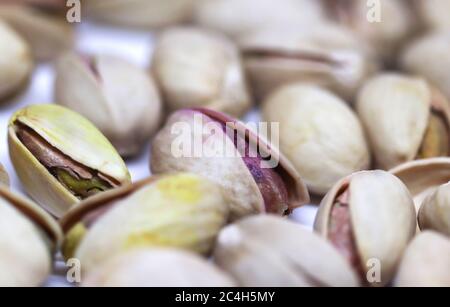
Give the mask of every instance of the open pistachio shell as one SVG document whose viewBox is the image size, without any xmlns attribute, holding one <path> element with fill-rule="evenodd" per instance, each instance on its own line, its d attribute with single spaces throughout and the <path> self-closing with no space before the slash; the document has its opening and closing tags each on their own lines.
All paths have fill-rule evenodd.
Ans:
<svg viewBox="0 0 450 307">
<path fill-rule="evenodd" d="M 324 195 L 339 179 L 356 171 L 367 169 L 370 165 L 370 154 L 368 145 L 365 139 L 363 128 L 357 116 L 345 102 L 330 92 L 310 84 L 294 83 L 283 87 L 273 93 L 263 104 L 262 112 L 264 121 L 279 123 L 280 149 L 292 162 L 310 190 L 315 194 Z"/>
<path fill-rule="evenodd" d="M 219 235 L 214 254 L 214 261 L 222 268 L 229 273 L 239 282 L 239 286 L 261 287 L 300 286 L 358 286 L 358 280 L 356 274 L 345 260 L 326 240 L 294 223 L 283 218 L 269 215 L 259 215 L 243 219 L 223 229 Z"/>
<path fill-rule="evenodd" d="M 314 227 L 317 232 L 332 243 L 349 261 L 356 270 L 360 272 L 362 281 L 366 282 L 367 269 L 372 258 L 378 260 L 380 264 L 380 279 L 370 284 L 376 286 L 386 285 L 393 277 L 402 255 L 409 241 L 413 238 L 416 228 L 416 216 L 413 201 L 409 192 L 402 182 L 394 176 L 384 171 L 365 171 L 353 174 L 339 181 L 324 198 L 319 208 Z"/>
<path fill-rule="evenodd" d="M 172 114 L 165 126 L 157 135 L 152 143 L 151 168 L 152 173 L 158 174 L 185 171 L 200 174 L 218 184 L 226 191 L 230 201 L 231 219 L 236 219 L 251 214 L 267 212 L 279 214 L 288 214 L 295 208 L 309 201 L 308 192 L 300 177 L 288 160 L 273 147 L 238 121 L 223 114 L 206 109 L 185 109 Z M 191 140 L 200 142 L 192 144 Z"/>
<path fill-rule="evenodd" d="M 99 128 L 111 142 L 122 156 L 132 156 L 138 154 L 144 145 L 156 131 L 161 121 L 162 115 L 162 105 L 157 88 L 151 76 L 144 70 L 124 60 L 113 56 L 103 55 L 86 56 L 73 53 L 67 53 L 59 59 L 56 69 L 57 74 L 55 84 L 55 98 L 58 103 L 82 114 Z"/>
<path fill-rule="evenodd" d="M 429 0 L 425 1 L 419 0 L 415 0 L 414 3 L 416 6 L 418 14 L 421 18 L 423 22 L 427 27 L 431 29 L 442 30 L 450 30 L 450 21 L 448 17 L 448 13 L 450 10 L 450 0 Z"/>
<path fill-rule="evenodd" d="M 419 225 L 422 230 L 431 229 L 442 233 L 450 237 L 450 182 L 437 188 L 435 192 L 427 197 L 420 208 L 418 217 Z"/>
<path fill-rule="evenodd" d="M 7 172 L 2 164 L 0 164 L 0 183 L 6 186 L 9 186 L 10 182 L 8 173 Z"/>
<path fill-rule="evenodd" d="M 209 252 L 218 232 L 225 224 L 228 218 L 228 209 L 226 197 L 220 188 L 206 179 L 192 174 L 176 174 L 171 176 L 153 177 L 143 181 L 94 196 L 86 200 L 67 214 L 61 221 L 62 228 L 66 235 L 63 251 L 66 258 L 74 257 L 80 260 L 85 272 L 89 272 L 110 257 L 128 250 L 133 250 L 144 247 L 152 247 L 156 246 L 182 248 L 205 254 Z"/>
<path fill-rule="evenodd" d="M 130 182 L 130 175 L 123 161 L 112 145 L 89 121 L 77 113 L 60 106 L 48 104 L 30 106 L 17 111 L 10 119 L 8 132 L 9 154 L 15 169 L 27 193 L 54 216 L 61 217 L 74 205 L 82 199 L 99 192 L 125 184 Z"/>
<path fill-rule="evenodd" d="M 52 267 L 52 258 L 62 239 L 62 233 L 58 224 L 42 209 L 36 204 L 24 198 L 13 193 L 4 186 L 0 186 L 0 249 L 2 252 L 0 254 L 0 286 L 38 286 L 42 284 L 50 274 Z"/>
<path fill-rule="evenodd" d="M 417 236 L 412 242 L 406 250 L 395 280 L 395 286 L 400 287 L 450 287 L 450 238 L 431 231 L 425 231 Z"/>
<path fill-rule="evenodd" d="M 164 249 L 153 248 L 133 251 L 121 254 L 109 260 L 84 278 L 83 286 L 90 287 L 182 287 L 230 287 L 235 286 L 235 282 L 225 273 L 211 264 L 206 260 L 192 253 L 180 250 Z"/>
</svg>

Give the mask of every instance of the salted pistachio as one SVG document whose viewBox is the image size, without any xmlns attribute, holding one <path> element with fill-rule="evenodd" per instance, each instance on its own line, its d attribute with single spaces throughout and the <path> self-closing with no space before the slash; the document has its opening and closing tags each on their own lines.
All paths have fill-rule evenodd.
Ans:
<svg viewBox="0 0 450 307">
<path fill-rule="evenodd" d="M 27 43 L 6 23 L 0 18 L 0 53 L 2 56 L 2 60 L 0 63 L 0 99 L 3 100 L 17 93 L 21 88 L 25 86 L 29 79 L 33 68 L 33 62 L 30 49 Z"/>
<path fill-rule="evenodd" d="M 39 286 L 45 281 L 51 272 L 52 268 L 52 259 L 54 254 L 62 240 L 62 233 L 60 228 L 53 218 L 37 205 L 29 200 L 10 191 L 7 187 L 0 185 L 0 269 L 0 286 Z"/>
<path fill-rule="evenodd" d="M 111 259 L 102 264 L 91 273 L 84 277 L 83 286 L 88 287 L 200 287 L 231 287 L 236 285 L 232 278 L 210 263 L 206 260 L 193 253 L 175 249 L 149 248 L 126 252 Z"/>
<path fill-rule="evenodd" d="M 418 218 L 419 225 L 421 230 L 425 230 L 429 229 L 437 231 L 449 236 L 450 236 L 450 183 L 448 183 L 438 187 L 435 192 L 431 194 L 425 199 L 420 208 Z"/>
<path fill-rule="evenodd" d="M 405 185 L 397 178 L 388 172 L 376 170 L 378 171 L 364 171 L 353 174 L 339 181 L 324 198 L 318 211 L 314 227 L 317 232 L 332 243 L 337 249 L 360 274 L 361 278 L 364 282 L 374 286 L 383 286 L 391 281 L 395 273 L 397 266 L 408 243 L 414 236 L 416 228 L 416 217 L 413 200 Z M 368 279 L 373 259 L 379 263 L 379 274 L 375 274 L 374 280 Z"/>
<path fill-rule="evenodd" d="M 234 224 L 228 226 L 220 232 L 213 255 L 214 261 L 223 269 L 231 274 L 238 282 L 239 286 L 250 287 L 320 286 L 357 286 L 359 282 L 355 273 L 343 257 L 328 242 L 317 235 L 286 219 L 270 215 L 259 215 L 240 220 Z"/>
<path fill-rule="evenodd" d="M 43 61 L 52 60 L 65 51 L 71 49 L 74 44 L 74 29 L 64 18 L 56 16 L 50 14 L 29 6 L 17 5 L 0 5 L 0 17 L 4 20 L 27 41 L 36 60 Z"/>
<path fill-rule="evenodd" d="M 80 260 L 83 271 L 89 272 L 110 257 L 126 251 L 133 250 L 144 247 L 170 247 L 187 249 L 206 255 L 210 250 L 220 229 L 224 226 L 228 218 L 228 209 L 226 196 L 220 188 L 205 178 L 196 175 L 185 173 L 155 177 L 100 194 L 86 200 L 72 210 L 60 221 L 66 237 L 62 252 L 66 258 L 74 257 Z"/>
<path fill-rule="evenodd" d="M 226 192 L 229 197 L 229 202 L 232 220 L 251 214 L 267 212 L 280 214 L 288 214 L 297 207 L 309 201 L 308 192 L 300 177 L 291 164 L 274 146 L 270 146 L 261 136 L 256 134 L 240 122 L 221 113 L 206 109 L 184 109 L 172 114 L 163 128 L 156 136 L 152 144 L 151 164 L 151 173 L 158 174 L 183 171 L 191 172 L 202 175 L 221 186 Z"/>
<path fill-rule="evenodd" d="M 345 102 L 327 90 L 308 84 L 296 83 L 282 87 L 276 91 L 264 102 L 262 110 L 263 120 L 269 122 L 279 122 L 279 129 L 280 149 L 291 161 L 304 180 L 310 191 L 316 194 L 323 195 L 341 178 L 359 170 L 367 169 L 370 165 L 370 154 L 359 119 Z"/>
<path fill-rule="evenodd" d="M 54 216 L 61 217 L 73 206 L 81 200 L 98 193 L 130 182 L 130 175 L 125 164 L 117 152 L 104 136 L 86 119 L 77 113 L 61 106 L 50 104 L 42 104 L 40 105 L 32 105 L 19 110 L 12 116 L 9 122 L 8 134 L 9 152 L 12 163 L 27 193 Z"/>
<path fill-rule="evenodd" d="M 219 111 L 225 112 L 235 116 L 241 116 L 251 107 L 251 101 L 242 67 L 240 56 L 237 47 L 230 41 L 219 34 L 196 28 L 186 27 L 170 28 L 162 33 L 156 43 L 152 65 L 155 78 L 159 84 L 163 96 L 170 110 L 175 110 L 186 107 L 207 107 Z"/>
<path fill-rule="evenodd" d="M 366 130 L 374 155 L 377 166 L 383 169 L 389 169 L 408 161 L 450 155 L 450 107 L 448 102 L 442 94 L 423 79 L 416 77 L 395 73 L 383 73 L 368 81 L 360 91 L 356 107 L 357 112 Z"/>
<path fill-rule="evenodd" d="M 143 28 L 157 28 L 187 21 L 191 18 L 193 7 L 196 0 L 135 0 L 131 1 L 127 0 L 83 0 L 83 7 L 86 15 L 96 20 L 121 26 L 125 26 Z"/>
<path fill-rule="evenodd" d="M 441 234 L 430 231 L 425 231 L 417 236 L 408 247 L 405 252 L 396 277 L 394 285 L 398 287 L 450 287 L 450 240 Z"/>
<path fill-rule="evenodd" d="M 400 58 L 400 65 L 402 69 L 414 74 L 419 75 L 425 78 L 435 86 L 450 100 L 450 34 L 447 32 L 432 32 L 413 41 L 406 46 Z"/>
<path fill-rule="evenodd" d="M 276 1 L 270 0 L 201 0 L 196 2 L 194 13 L 194 21 L 201 26 L 219 31 L 233 37 L 238 37 L 243 34 L 263 28 L 270 28 L 275 26 L 286 25 L 299 28 L 302 26 L 315 24 L 325 18 L 324 12 L 319 2 L 315 0 L 280 0 Z"/>
<path fill-rule="evenodd" d="M 243 54 L 245 68 L 255 95 L 258 99 L 262 99 L 281 86 L 295 82 L 306 82 L 316 84 L 327 88 L 335 92 L 351 103 L 354 96 L 361 83 L 377 69 L 377 63 L 363 43 L 350 31 L 335 24 L 322 23 L 315 26 L 302 27 L 298 28 L 284 27 L 262 28 L 241 36 L 238 41 Z"/>
<path fill-rule="evenodd" d="M 132 156 L 138 154 L 144 145 L 156 131 L 162 119 L 162 105 L 157 88 L 151 76 L 144 70 L 120 58 L 107 55 L 83 55 L 72 53 L 67 53 L 59 59 L 56 67 L 55 98 L 58 103 L 82 114 L 99 128 L 111 142 L 122 156 Z"/>
<path fill-rule="evenodd" d="M 6 170 L 2 164 L 0 164 L 0 184 L 2 184 L 6 186 L 9 186 L 10 184 L 9 176 Z"/>
<path fill-rule="evenodd" d="M 450 21 L 448 17 L 448 13 L 450 10 L 450 0 L 429 0 L 425 1 L 419 0 L 414 0 L 414 5 L 416 6 L 416 10 L 418 14 L 425 26 L 431 29 L 444 30 L 450 30 Z"/>
</svg>

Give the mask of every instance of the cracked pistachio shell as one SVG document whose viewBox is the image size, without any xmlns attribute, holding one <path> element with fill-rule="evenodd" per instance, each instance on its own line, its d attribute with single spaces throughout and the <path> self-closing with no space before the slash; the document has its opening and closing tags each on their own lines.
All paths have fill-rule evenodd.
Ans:
<svg viewBox="0 0 450 307">
<path fill-rule="evenodd" d="M 406 187 L 399 179 L 387 172 L 386 171 L 364 171 L 353 174 L 339 181 L 323 199 L 316 217 L 314 227 L 315 231 L 328 240 L 343 254 L 349 259 L 354 260 L 353 265 L 361 274 L 361 278 L 365 279 L 371 259 L 376 259 L 380 262 L 381 276 L 380 283 L 374 283 L 375 286 L 385 285 L 391 281 L 403 253 L 409 242 L 414 236 L 416 228 L 416 216 L 412 198 Z M 343 193 L 347 194 L 348 218 L 344 219 L 335 213 L 336 204 Z M 350 232 L 345 235 L 351 236 L 351 243 L 347 242 L 348 238 L 338 233 L 345 226 Z"/>
<path fill-rule="evenodd" d="M 4 186 L 0 186 L 0 249 L 2 252 L 0 254 L 0 286 L 39 286 L 45 281 L 51 272 L 52 268 L 52 258 L 62 239 L 62 233 L 58 224 L 42 209 L 36 204 L 24 198 L 13 193 Z"/>
<path fill-rule="evenodd" d="M 121 254 L 109 260 L 84 278 L 83 286 L 88 287 L 180 287 L 230 287 L 235 286 L 235 282 L 225 273 L 204 259 L 195 254 L 180 250 L 170 249 L 160 249 L 154 248 L 133 251 Z"/>
<path fill-rule="evenodd" d="M 245 33 L 253 31 L 265 27 L 270 27 L 282 25 L 304 25 L 319 22 L 324 18 L 324 13 L 319 1 L 313 0 L 280 0 L 276 1 L 268 0 L 201 0 L 196 3 L 194 14 L 194 19 L 199 25 L 219 31 L 233 37 L 237 37 Z"/>
<path fill-rule="evenodd" d="M 419 0 L 415 0 L 415 4 L 417 7 L 417 11 L 423 22 L 428 28 L 440 30 L 450 30 L 450 20 L 448 17 L 448 12 L 450 12 L 450 0 L 429 0 L 425 1 Z"/>
<path fill-rule="evenodd" d="M 449 123 L 450 114 L 448 102 L 438 91 L 434 89 L 423 79 L 394 73 L 385 73 L 376 76 L 365 84 L 359 93 L 356 108 L 358 114 L 364 126 L 368 136 L 377 166 L 383 169 L 389 169 L 408 161 L 418 159 L 423 148 L 424 140 L 430 124 L 430 116 L 437 112 L 445 123 Z M 443 141 L 448 144 L 448 137 L 444 137 Z"/>
<path fill-rule="evenodd" d="M 238 44 L 242 50 L 244 65 L 255 96 L 259 99 L 265 98 L 281 86 L 295 82 L 306 82 L 326 87 L 351 103 L 357 90 L 365 79 L 376 70 L 377 65 L 363 43 L 348 30 L 335 24 L 322 23 L 314 27 L 303 27 L 299 28 L 283 27 L 264 28 L 242 35 L 238 40 Z"/>
<path fill-rule="evenodd" d="M 19 178 L 28 194 L 43 207 L 56 217 L 61 217 L 72 207 L 80 201 L 69 189 L 58 180 L 44 164 L 39 160 L 21 140 L 18 135 L 18 131 L 28 130 L 38 137 L 48 148 L 57 153 L 58 157 L 77 165 L 94 173 L 99 174 L 113 184 L 113 187 L 128 183 L 132 180 L 124 162 L 114 148 L 95 126 L 79 114 L 61 106 L 50 104 L 30 105 L 18 111 L 9 120 L 8 136 L 9 152 L 11 160 Z M 41 158 L 45 158 L 45 151 Z"/>
<path fill-rule="evenodd" d="M 147 72 L 132 64 L 119 58 L 106 55 L 84 56 L 72 53 L 67 53 L 59 59 L 56 69 L 57 75 L 55 85 L 55 98 L 58 103 L 82 114 L 99 128 L 111 142 L 122 156 L 132 156 L 138 154 L 145 144 L 156 131 L 162 119 L 162 105 L 157 88 L 152 78 Z"/>
<path fill-rule="evenodd" d="M 63 251 L 66 258 L 74 257 L 80 260 L 84 271 L 89 272 L 110 257 L 123 252 L 144 247 L 170 247 L 187 249 L 200 253 L 207 254 L 210 250 L 220 229 L 224 226 L 228 218 L 228 209 L 226 197 L 220 188 L 206 179 L 196 175 L 184 173 L 158 177 L 152 177 L 144 181 L 113 190 L 91 197 L 72 210 L 61 222 L 66 238 Z"/>
<path fill-rule="evenodd" d="M 42 61 L 52 60 L 63 52 L 72 48 L 74 44 L 74 29 L 64 18 L 51 15 L 35 8 L 29 6 L 19 5 L 0 5 L 0 18 L 2 18 L 28 42 L 35 59 Z"/>
<path fill-rule="evenodd" d="M 2 184 L 6 186 L 8 186 L 10 185 L 10 181 L 9 176 L 6 170 L 2 164 L 0 164 L 0 184 Z"/>
<path fill-rule="evenodd" d="M 27 43 L 8 25 L 4 21 L 0 20 L 0 52 L 2 56 L 2 60 L 0 63 L 0 99 L 5 99 L 17 93 L 27 82 L 31 74 L 33 67 L 33 62 L 30 49 Z"/>
<path fill-rule="evenodd" d="M 187 27 L 170 29 L 163 32 L 157 41 L 152 65 L 155 78 L 159 84 L 162 94 L 170 110 L 175 110 L 186 107 L 206 107 L 233 115 L 238 117 L 244 114 L 251 106 L 251 99 L 247 86 L 238 49 L 231 41 L 219 34 L 196 28 Z"/>
<path fill-rule="evenodd" d="M 418 218 L 419 225 L 422 230 L 431 229 L 446 235 L 450 237 L 450 182 L 437 188 L 435 192 L 427 197 L 420 208 Z"/>
<path fill-rule="evenodd" d="M 280 217 L 265 215 L 260 215 L 241 220 L 223 229 L 219 235 L 214 252 L 214 261 L 223 269 L 231 274 L 238 281 L 239 286 L 250 287 L 313 286 L 357 286 L 359 282 L 351 267 L 345 260 L 326 240 L 294 223 Z"/>
<path fill-rule="evenodd" d="M 362 126 L 358 118 L 345 102 L 330 92 L 312 85 L 298 83 L 285 86 L 274 92 L 263 104 L 262 112 L 264 121 L 271 122 L 279 122 L 280 149 L 291 161 L 304 180 L 310 191 L 316 194 L 323 195 L 333 186 L 337 180 L 354 172 L 368 168 L 370 164 L 370 155 L 368 146 L 365 139 Z"/>
<path fill-rule="evenodd" d="M 450 287 L 450 242 L 449 238 L 437 233 L 430 231 L 425 231 L 416 237 L 405 251 L 394 285 L 398 287 Z"/>
<path fill-rule="evenodd" d="M 142 28 L 157 28 L 187 21 L 191 18 L 193 6 L 196 0 L 135 0 L 131 1 L 127 0 L 83 0 L 83 5 L 86 15 L 96 20 L 121 26 L 137 27 Z"/>
<path fill-rule="evenodd" d="M 171 173 L 180 171 L 191 172 L 204 176 L 222 187 L 228 195 L 232 221 L 247 215 L 267 212 L 281 214 L 288 214 L 294 209 L 308 202 L 309 198 L 308 192 L 301 178 L 292 165 L 274 146 L 270 147 L 263 138 L 255 134 L 243 124 L 221 113 L 205 109 L 185 109 L 172 114 L 163 128 L 156 136 L 152 144 L 151 171 L 155 174 Z M 266 157 L 270 154 L 272 162 L 279 162 L 275 165 L 266 165 L 264 161 L 256 161 L 249 158 L 248 151 L 243 151 L 243 143 L 252 152 L 259 148 L 259 153 Z M 191 140 L 201 140 L 202 146 L 200 153 L 190 153 L 191 150 L 199 147 L 191 144 Z M 238 140 L 236 145 L 229 133 L 224 131 L 225 124 L 229 127 L 233 127 L 232 132 L 236 135 Z M 188 154 L 178 153 L 176 148 L 180 145 L 183 147 L 190 146 Z M 196 128 L 201 126 L 213 129 L 209 135 Z M 282 194 L 280 190 L 284 190 L 286 194 L 282 200 L 278 198 L 273 199 L 276 193 Z M 243 140 L 246 134 L 247 141 Z"/>
</svg>

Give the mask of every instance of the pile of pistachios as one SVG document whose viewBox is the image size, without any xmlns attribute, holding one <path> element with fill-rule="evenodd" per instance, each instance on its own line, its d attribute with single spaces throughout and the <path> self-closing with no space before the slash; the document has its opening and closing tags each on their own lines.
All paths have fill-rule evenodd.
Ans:
<svg viewBox="0 0 450 307">
<path fill-rule="evenodd" d="M 450 0 L 295 0 L 82 0 L 80 21 L 108 27 L 153 32 L 155 40 L 150 67 L 140 67 L 126 59 L 106 53 L 86 54 L 76 50 L 78 24 L 68 23 L 66 0 L 0 1 L 0 98 L 4 104 L 16 100 L 30 85 L 35 66 L 49 62 L 55 73 L 53 104 L 37 102 L 11 113 L 7 135 L 9 155 L 16 174 L 8 174 L 0 164 L 0 286 L 43 286 L 53 271 L 57 259 L 76 260 L 81 278 L 76 286 L 170 286 L 200 287 L 369 286 L 450 286 L 450 18 Z M 147 179 L 133 182 L 126 162 L 151 151 Z M 251 110 L 260 112 L 260 123 L 276 123 L 279 129 L 272 134 L 262 134 L 240 120 Z M 312 231 L 292 218 L 293 211 L 306 204 L 318 207 Z M 18 176 L 24 195 L 10 189 L 10 176 Z M 194 147 L 186 153 L 182 148 L 186 143 Z M 197 127 L 208 127 L 212 135 Z"/>
</svg>

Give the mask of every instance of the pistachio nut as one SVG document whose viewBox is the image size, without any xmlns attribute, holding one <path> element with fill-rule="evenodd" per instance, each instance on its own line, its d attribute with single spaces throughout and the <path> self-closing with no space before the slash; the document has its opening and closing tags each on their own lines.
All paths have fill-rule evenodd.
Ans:
<svg viewBox="0 0 450 307">
<path fill-rule="evenodd" d="M 441 186 L 432 194 L 427 197 L 420 208 L 418 218 L 419 225 L 422 230 L 431 229 L 442 233 L 450 237 L 450 183 L 446 184 Z"/>
<path fill-rule="evenodd" d="M 395 73 L 383 73 L 368 81 L 360 91 L 356 107 L 357 112 L 366 130 L 374 155 L 377 166 L 383 169 L 389 169 L 408 161 L 450 155 L 450 105 L 443 95 L 431 86 L 423 79 Z"/>
<path fill-rule="evenodd" d="M 8 131 L 9 154 L 14 167 L 27 193 L 54 216 L 61 217 L 73 206 L 81 200 L 95 194 L 130 182 L 130 175 L 123 160 L 104 136 L 86 119 L 77 113 L 61 106 L 49 104 L 42 104 L 29 106 L 17 111 L 10 119 Z"/>
<path fill-rule="evenodd" d="M 276 1 L 270 0 L 201 0 L 196 3 L 194 14 L 194 21 L 204 27 L 213 29 L 224 33 L 233 37 L 238 37 L 243 34 L 263 28 L 270 28 L 274 26 L 285 25 L 300 28 L 301 25 L 309 25 L 321 22 L 324 17 L 324 12 L 319 2 L 315 0 L 280 0 Z"/>
<path fill-rule="evenodd" d="M 350 266 L 340 254 L 326 240 L 294 223 L 283 218 L 269 215 L 259 215 L 243 219 L 225 228 L 220 232 L 214 252 L 214 261 L 223 269 L 231 274 L 238 282 L 240 286 L 249 287 L 312 286 L 358 286 L 358 279 Z"/>
<path fill-rule="evenodd" d="M 98 127 L 111 142 L 122 156 L 132 156 L 138 154 L 145 143 L 156 131 L 162 119 L 162 105 L 157 88 L 151 76 L 142 69 L 126 61 L 116 57 L 105 55 L 88 56 L 71 53 L 67 53 L 60 58 L 56 67 L 55 96 L 57 103 L 65 106 L 83 115 Z"/>
<path fill-rule="evenodd" d="M 450 35 L 447 31 L 440 33 L 431 33 L 414 41 L 407 46 L 402 54 L 400 62 L 403 69 L 411 73 L 424 77 L 440 90 L 450 100 Z"/>
<path fill-rule="evenodd" d="M 367 169 L 370 165 L 370 154 L 359 119 L 345 102 L 330 92 L 313 85 L 298 83 L 287 85 L 274 92 L 264 103 L 262 111 L 264 121 L 271 122 L 279 122 L 280 149 L 293 163 L 295 167 L 302 177 L 310 190 L 315 194 L 324 195 L 339 179 L 356 171 Z"/>
<path fill-rule="evenodd" d="M 64 51 L 72 49 L 74 42 L 74 29 L 64 18 L 50 14 L 29 6 L 13 5 L 0 5 L 0 17 L 4 20 L 27 41 L 30 46 L 35 59 L 42 61 L 52 60 Z"/>
<path fill-rule="evenodd" d="M 36 204 L 30 201 L 25 198 L 13 193 L 6 187 L 0 185 L 0 249 L 2 252 L 0 254 L 0 286 L 39 286 L 46 280 L 52 269 L 52 258 L 62 239 L 62 233 L 58 224 L 42 209 Z"/>
<path fill-rule="evenodd" d="M 395 286 L 400 287 L 450 287 L 450 241 L 447 237 L 431 231 L 425 231 L 417 236 L 412 242 L 406 250 L 399 268 L 395 281 Z"/>
<path fill-rule="evenodd" d="M 7 172 L 2 164 L 0 164 L 0 184 L 2 184 L 6 186 L 9 186 L 10 184 L 9 176 Z"/>
<path fill-rule="evenodd" d="M 377 69 L 377 63 L 363 43 L 350 31 L 335 24 L 322 23 L 313 27 L 287 28 L 283 27 L 263 28 L 257 31 L 250 32 L 240 37 L 238 42 L 243 54 L 245 67 L 255 95 L 258 99 L 262 99 L 281 86 L 295 82 L 306 82 L 316 84 L 327 88 L 337 93 L 342 97 L 350 102 L 363 81 Z"/>
<path fill-rule="evenodd" d="M 314 227 L 319 234 L 328 239 L 360 274 L 362 280 L 374 286 L 383 286 L 390 282 L 393 277 L 402 255 L 409 241 L 413 238 L 416 228 L 416 216 L 413 201 L 407 189 L 399 179 L 387 172 L 379 170 L 375 171 L 364 171 L 353 174 L 339 181 L 324 198 L 318 211 Z M 379 276 L 369 276 L 372 260 L 376 260 L 379 264 Z"/>
<path fill-rule="evenodd" d="M 133 250 L 144 247 L 152 247 L 156 246 L 182 248 L 205 254 L 209 252 L 219 231 L 227 223 L 228 209 L 226 197 L 220 188 L 206 179 L 196 175 L 183 173 L 169 176 L 153 177 L 143 181 L 106 192 L 95 196 L 86 200 L 69 212 L 61 221 L 62 228 L 66 235 L 63 251 L 65 258 L 79 258 L 83 271 L 89 272 L 110 257 L 128 250 Z"/>
<path fill-rule="evenodd" d="M 431 29 L 444 30 L 450 30 L 450 21 L 448 17 L 448 13 L 450 10 L 450 0 L 429 0 L 425 1 L 419 0 L 415 0 L 414 3 L 416 6 L 419 17 L 421 17 L 422 21 L 427 27 Z"/>
<path fill-rule="evenodd" d="M 2 55 L 2 60 L 0 63 L 0 99 L 3 100 L 17 93 L 20 89 L 26 85 L 33 69 L 33 62 L 30 49 L 27 43 L 8 25 L 0 19 L 0 52 Z"/>
<path fill-rule="evenodd" d="M 250 108 L 251 102 L 238 50 L 230 40 L 218 34 L 195 28 L 183 27 L 169 29 L 163 32 L 157 41 L 152 65 L 155 78 L 159 84 L 162 94 L 170 110 L 175 110 L 186 107 L 207 107 L 219 111 L 225 112 L 235 116 L 241 116 Z"/>
<path fill-rule="evenodd" d="M 25 5 L 36 7 L 40 9 L 52 11 L 60 11 L 65 9 L 66 7 L 66 1 L 64 0 L 2 0 L 3 3 L 8 5 L 12 4 L 16 4 Z"/>
<path fill-rule="evenodd" d="M 251 214 L 267 212 L 281 214 L 288 214 L 295 208 L 309 201 L 308 192 L 300 177 L 289 161 L 272 146 L 268 145 L 265 140 L 241 123 L 221 113 L 206 109 L 185 109 L 173 113 L 164 127 L 156 136 L 152 144 L 151 165 L 151 173 L 158 174 L 183 171 L 191 172 L 202 175 L 221 186 L 229 197 L 229 202 L 232 220 Z"/>
<path fill-rule="evenodd" d="M 190 20 L 192 14 L 193 6 L 196 0 L 135 0 L 131 1 L 127 0 L 83 0 L 83 5 L 86 15 L 96 20 L 117 25 L 144 28 L 148 28 L 161 27 Z"/>
<path fill-rule="evenodd" d="M 83 286 L 90 287 L 186 287 L 230 287 L 235 286 L 235 282 L 225 273 L 204 259 L 195 254 L 180 250 L 172 249 L 162 249 L 155 248 L 151 249 L 144 249 L 123 253 L 107 261 L 91 273 L 84 279 Z"/>
</svg>

